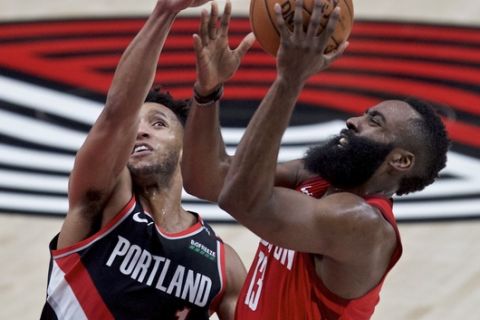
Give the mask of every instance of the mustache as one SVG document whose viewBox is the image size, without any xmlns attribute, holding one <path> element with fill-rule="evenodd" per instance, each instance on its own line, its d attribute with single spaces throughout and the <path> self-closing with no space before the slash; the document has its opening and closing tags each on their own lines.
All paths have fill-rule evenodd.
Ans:
<svg viewBox="0 0 480 320">
<path fill-rule="evenodd" d="M 393 143 L 384 143 L 375 141 L 370 138 L 358 135 L 354 130 L 346 128 L 340 131 L 340 133 L 332 137 L 325 144 L 311 147 L 307 152 L 304 158 L 304 167 L 309 171 L 317 174 L 337 187 L 345 189 L 361 185 L 370 178 L 382 163 L 393 147 Z M 348 140 L 344 143 L 340 143 L 342 138 Z"/>
<path fill-rule="evenodd" d="M 332 147 L 340 143 L 340 139 L 344 138 L 347 139 L 348 143 L 349 144 L 357 142 L 369 142 L 371 141 L 367 138 L 357 136 L 353 130 L 349 129 L 342 129 L 338 134 L 332 135 L 329 139 L 325 140 L 323 144 L 317 145 L 320 146 L 332 146 Z M 349 147 L 348 145 L 344 147 Z"/>
<path fill-rule="evenodd" d="M 343 137 L 350 138 L 354 138 L 356 137 L 354 131 L 351 129 L 344 128 L 346 129 L 342 129 L 334 138 L 339 139 Z"/>
</svg>

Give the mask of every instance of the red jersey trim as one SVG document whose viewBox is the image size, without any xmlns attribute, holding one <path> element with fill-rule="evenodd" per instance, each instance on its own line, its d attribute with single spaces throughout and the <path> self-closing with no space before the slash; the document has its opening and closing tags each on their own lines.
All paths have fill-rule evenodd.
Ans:
<svg viewBox="0 0 480 320">
<path fill-rule="evenodd" d="M 393 203 L 391 199 L 379 197 L 367 197 L 366 200 L 369 204 L 379 209 L 383 216 L 390 224 L 393 228 L 395 232 L 397 240 L 397 245 L 393 254 L 391 258 L 390 263 L 385 274 L 383 280 L 387 274 L 399 260 L 402 254 L 403 250 L 400 233 L 394 216 L 392 211 Z"/>
<path fill-rule="evenodd" d="M 65 279 L 70 286 L 81 307 L 88 319 L 96 319 L 109 320 L 114 318 L 94 284 L 94 283 L 82 262 L 79 254 L 76 253 L 56 260 L 56 262 L 59 267 L 65 274 Z"/>
<path fill-rule="evenodd" d="M 174 233 L 170 233 L 155 224 L 155 226 L 160 235 L 165 238 L 170 240 L 181 239 L 192 236 L 202 231 L 203 227 L 203 221 L 200 215 L 196 214 L 197 220 L 197 222 L 193 225 L 186 229 L 179 232 Z M 148 215 L 151 217 L 150 213 Z"/>
<path fill-rule="evenodd" d="M 389 198 L 378 195 L 376 196 L 367 196 L 363 197 L 369 204 L 379 209 L 384 217 L 388 220 L 391 225 L 394 226 L 396 225 L 396 221 L 392 211 L 393 205 L 393 201 Z"/>
<path fill-rule="evenodd" d="M 321 300 L 323 304 L 334 312 L 340 314 L 342 314 L 345 308 L 348 304 L 352 300 L 343 298 L 330 291 L 324 284 L 322 280 L 318 276 L 315 271 L 314 264 L 314 254 L 309 254 L 310 259 L 307 262 L 308 272 L 313 275 L 316 284 L 320 290 L 323 296 L 329 300 Z M 329 303 L 331 302 L 336 304 Z"/>
<path fill-rule="evenodd" d="M 218 266 L 218 270 L 220 277 L 221 288 L 217 295 L 212 299 L 211 306 L 210 310 L 217 312 L 221 301 L 222 300 L 227 286 L 226 266 L 226 262 L 225 252 L 226 252 L 224 243 L 219 239 L 217 241 L 217 252 L 219 253 L 219 257 L 217 260 Z"/>
<path fill-rule="evenodd" d="M 392 202 L 390 199 L 382 197 L 365 197 L 364 199 L 371 205 L 379 209 L 382 215 L 391 225 L 393 227 L 396 234 L 397 241 L 397 245 L 390 259 L 390 262 L 384 274 L 377 284 L 369 291 L 360 297 L 353 299 L 346 299 L 339 296 L 329 290 L 317 275 L 313 267 L 314 263 L 313 258 L 313 254 L 311 259 L 308 264 L 309 272 L 313 272 L 314 278 L 321 292 L 329 301 L 322 300 L 326 307 L 338 314 L 342 314 L 345 307 L 371 294 L 373 291 L 378 290 L 378 287 L 382 285 L 387 275 L 399 259 L 402 253 L 402 246 L 399 231 L 395 219 L 391 210 L 392 206 Z M 333 305 L 330 301 L 336 303 L 337 305 Z"/>
<path fill-rule="evenodd" d="M 395 232 L 397 240 L 397 244 L 395 249 L 391 256 L 389 264 L 383 276 L 375 286 L 361 297 L 354 299 L 346 299 L 339 296 L 329 290 L 315 272 L 313 255 L 305 257 L 308 271 L 313 277 L 314 281 L 320 292 L 321 296 L 319 303 L 323 304 L 325 311 L 330 312 L 332 316 L 340 317 L 348 312 L 349 306 L 355 304 L 363 299 L 369 299 L 374 297 L 375 292 L 379 291 L 387 275 L 399 259 L 402 253 L 402 247 L 400 235 L 395 218 L 392 211 L 393 201 L 388 198 L 380 196 L 363 197 L 367 203 L 373 207 L 377 208 L 383 216 L 393 228 Z M 318 192 L 323 192 L 328 188 L 329 184 L 326 180 L 317 176 L 301 182 L 295 190 L 304 192 L 303 188 L 312 196 L 317 197 Z"/>
<path fill-rule="evenodd" d="M 92 244 L 105 236 L 114 229 L 119 224 L 132 212 L 135 207 L 136 202 L 134 195 L 119 213 L 113 218 L 101 229 L 91 236 L 73 245 L 61 249 L 53 250 L 51 251 L 53 259 L 57 259 L 72 253 L 80 250 Z"/>
<path fill-rule="evenodd" d="M 319 176 L 315 176 L 301 181 L 296 185 L 296 189 L 305 185 L 308 185 L 314 183 L 318 183 L 325 184 L 329 185 L 329 184 L 326 180 Z"/>
<path fill-rule="evenodd" d="M 300 192 L 303 194 L 316 198 L 324 194 L 330 185 L 327 181 L 320 177 L 314 177 L 306 180 L 298 184 L 295 190 Z"/>
</svg>

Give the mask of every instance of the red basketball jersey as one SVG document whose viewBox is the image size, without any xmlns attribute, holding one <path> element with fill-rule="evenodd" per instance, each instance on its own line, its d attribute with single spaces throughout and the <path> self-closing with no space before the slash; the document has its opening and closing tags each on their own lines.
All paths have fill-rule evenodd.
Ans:
<svg viewBox="0 0 480 320">
<path fill-rule="evenodd" d="M 399 234 L 392 210 L 392 202 L 388 199 L 377 197 L 365 198 L 368 203 L 379 209 L 395 230 L 397 237 L 397 246 L 391 259 L 389 267 L 378 285 L 360 298 L 349 300 L 338 297 L 327 289 L 315 273 L 314 262 L 314 255 L 307 253 L 297 252 L 279 247 L 262 240 L 259 245 L 255 258 L 251 266 L 237 303 L 236 320 L 293 320 L 324 319 L 361 320 L 370 318 L 379 299 L 379 293 L 386 275 L 395 264 L 401 256 L 402 248 Z M 327 182 L 319 177 L 305 181 L 297 187 L 297 190 L 314 197 L 319 198 L 323 195 L 329 186 Z"/>
</svg>

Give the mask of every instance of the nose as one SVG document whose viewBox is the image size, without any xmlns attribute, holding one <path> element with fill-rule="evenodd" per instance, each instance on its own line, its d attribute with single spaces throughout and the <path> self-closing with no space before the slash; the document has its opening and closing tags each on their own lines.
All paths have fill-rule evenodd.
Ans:
<svg viewBox="0 0 480 320">
<path fill-rule="evenodd" d="M 348 129 L 353 131 L 357 133 L 359 132 L 359 125 L 360 117 L 352 117 L 348 119 L 347 118 L 346 125 Z"/>
<path fill-rule="evenodd" d="M 148 138 L 150 135 L 148 130 L 148 126 L 146 122 L 142 120 L 141 120 L 139 124 L 138 130 L 137 133 L 137 139 L 146 138 Z"/>
</svg>

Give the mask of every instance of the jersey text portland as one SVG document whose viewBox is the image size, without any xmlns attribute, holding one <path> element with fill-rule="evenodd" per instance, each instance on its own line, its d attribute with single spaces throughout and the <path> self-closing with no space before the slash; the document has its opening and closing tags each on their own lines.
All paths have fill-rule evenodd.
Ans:
<svg viewBox="0 0 480 320">
<path fill-rule="evenodd" d="M 56 250 L 57 236 L 52 240 L 50 247 L 52 255 L 47 292 L 47 299 L 41 319 L 156 319 L 177 320 L 208 319 L 210 314 L 215 311 L 224 289 L 225 279 L 224 246 L 211 229 L 199 216 L 196 224 L 181 232 L 170 234 L 157 227 L 152 218 L 133 197 L 123 210 L 102 229 L 90 237 L 70 247 Z"/>
</svg>

